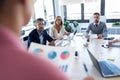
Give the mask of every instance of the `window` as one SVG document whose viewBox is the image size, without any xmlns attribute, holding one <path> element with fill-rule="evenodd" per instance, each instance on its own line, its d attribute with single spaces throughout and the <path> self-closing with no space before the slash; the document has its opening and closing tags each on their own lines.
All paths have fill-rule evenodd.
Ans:
<svg viewBox="0 0 120 80">
<path fill-rule="evenodd" d="M 54 16 L 53 5 L 53 0 L 48 0 L 50 1 L 46 0 L 37 0 L 34 5 L 35 10 L 34 15 L 35 13 L 35 19 L 39 18 L 43 18 L 46 22 L 46 24 L 50 25 L 47 23 L 52 22 L 54 20 Z M 48 21 L 49 21 L 50 22 L 48 22 Z"/>
<path fill-rule="evenodd" d="M 105 0 L 105 15 L 107 18 L 108 19 L 120 19 L 120 11 L 119 4 L 120 6 L 119 0 Z"/>
<path fill-rule="evenodd" d="M 70 20 L 74 20 L 81 19 L 81 5 L 79 4 L 71 4 L 67 5 L 67 19 Z"/>
<path fill-rule="evenodd" d="M 48 0 L 44 0 L 44 7 L 45 19 L 49 21 L 50 22 L 54 21 L 54 17 L 53 4 L 53 0 L 49 0 L 48 2 Z"/>
<path fill-rule="evenodd" d="M 45 18 L 44 13 L 43 0 L 37 0 L 34 5 L 35 13 L 34 11 L 35 17 L 36 19 L 42 17 L 40 18 Z"/>
<path fill-rule="evenodd" d="M 32 25 L 33 25 L 33 16 L 32 16 L 27 25 L 27 26 Z"/>
<path fill-rule="evenodd" d="M 90 18 L 93 14 L 95 12 L 99 12 L 100 14 L 100 1 L 102 0 L 98 0 L 94 2 L 88 2 L 84 3 L 84 10 L 85 12 L 84 13 L 85 19 L 90 19 Z"/>
</svg>

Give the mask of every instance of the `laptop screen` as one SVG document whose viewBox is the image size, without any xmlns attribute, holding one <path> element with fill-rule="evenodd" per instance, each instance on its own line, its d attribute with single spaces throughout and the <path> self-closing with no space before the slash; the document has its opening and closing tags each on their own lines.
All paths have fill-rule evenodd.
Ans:
<svg viewBox="0 0 120 80">
<path fill-rule="evenodd" d="M 77 31 L 76 29 L 74 32 L 74 36 L 77 32 Z"/>
<path fill-rule="evenodd" d="M 88 52 L 90 56 L 90 58 L 92 61 L 92 62 L 99 72 L 101 73 L 101 70 L 99 64 L 97 60 L 89 50 L 87 49 Z"/>
<path fill-rule="evenodd" d="M 71 40 L 73 39 L 77 32 L 77 30 L 75 30 L 74 33 L 70 34 L 70 36 L 69 36 Z"/>
</svg>

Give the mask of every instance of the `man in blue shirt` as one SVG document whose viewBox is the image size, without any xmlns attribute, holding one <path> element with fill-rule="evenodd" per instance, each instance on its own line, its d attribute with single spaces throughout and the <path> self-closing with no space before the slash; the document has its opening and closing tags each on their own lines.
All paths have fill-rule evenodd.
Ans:
<svg viewBox="0 0 120 80">
<path fill-rule="evenodd" d="M 53 45 L 55 45 L 54 42 L 53 38 L 50 36 L 49 35 L 46 31 L 45 29 L 44 31 L 44 20 L 42 18 L 38 18 L 36 21 L 36 29 L 32 30 L 29 35 L 28 38 L 28 47 L 29 47 L 31 42 L 33 42 L 46 45 L 47 41 L 49 41 L 49 45 L 55 46 Z"/>
<path fill-rule="evenodd" d="M 100 14 L 99 13 L 95 13 L 93 14 L 94 20 L 94 22 L 89 24 L 88 28 L 86 32 L 87 33 L 86 37 L 89 38 L 91 36 L 89 35 L 88 35 L 91 30 L 92 35 L 93 34 L 97 34 L 98 38 L 98 39 L 102 39 L 103 37 L 107 37 L 107 28 L 105 23 L 98 20 L 100 19 Z"/>
</svg>

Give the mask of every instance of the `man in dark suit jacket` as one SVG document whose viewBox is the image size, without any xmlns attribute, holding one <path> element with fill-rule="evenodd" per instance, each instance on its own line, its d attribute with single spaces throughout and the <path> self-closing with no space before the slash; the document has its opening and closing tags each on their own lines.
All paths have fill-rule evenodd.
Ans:
<svg viewBox="0 0 120 80">
<path fill-rule="evenodd" d="M 44 31 L 44 20 L 42 18 L 38 18 L 36 22 L 36 29 L 32 30 L 29 35 L 28 38 L 28 48 L 30 46 L 31 42 L 33 42 L 46 45 L 47 41 L 49 41 L 49 45 L 53 45 L 54 47 L 54 39 L 50 36 L 49 35 L 46 31 L 45 29 Z"/>
</svg>

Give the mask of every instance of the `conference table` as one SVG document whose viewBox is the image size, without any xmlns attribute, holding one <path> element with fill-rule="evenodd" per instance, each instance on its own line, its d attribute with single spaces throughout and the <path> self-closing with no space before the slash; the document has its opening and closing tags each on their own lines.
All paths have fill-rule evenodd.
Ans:
<svg viewBox="0 0 120 80">
<path fill-rule="evenodd" d="M 74 50 L 78 52 L 78 56 L 77 57 L 73 55 L 73 58 L 68 62 L 70 63 L 67 63 L 69 67 L 68 66 L 68 70 L 65 72 L 71 79 L 72 80 L 81 80 L 85 77 L 88 76 L 89 73 L 89 76 L 93 76 L 95 80 L 120 80 L 120 77 L 119 77 L 103 78 L 99 72 L 98 71 L 93 64 L 87 51 L 87 49 L 91 51 L 91 52 L 97 59 L 101 59 L 108 60 L 115 64 L 116 66 L 120 68 L 120 47 L 109 47 L 109 48 L 101 46 L 109 41 L 108 40 L 98 39 L 95 37 L 91 37 L 89 42 L 87 42 L 86 43 L 86 38 L 82 35 L 76 34 L 73 39 L 73 40 L 70 41 L 69 45 L 66 46 L 70 47 L 74 47 L 76 49 Z M 83 66 L 84 62 L 85 63 L 88 69 L 88 74 L 86 72 Z M 111 37 L 111 36 L 116 38 L 120 36 L 118 35 L 110 35 L 107 37 Z M 87 45 L 85 44 L 87 43 Z"/>
</svg>

